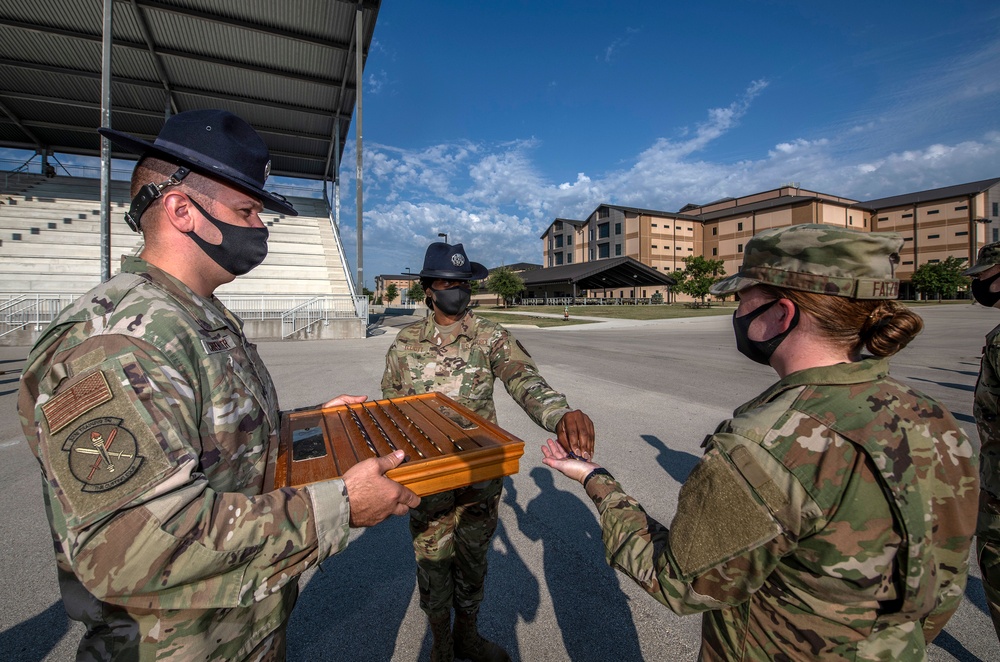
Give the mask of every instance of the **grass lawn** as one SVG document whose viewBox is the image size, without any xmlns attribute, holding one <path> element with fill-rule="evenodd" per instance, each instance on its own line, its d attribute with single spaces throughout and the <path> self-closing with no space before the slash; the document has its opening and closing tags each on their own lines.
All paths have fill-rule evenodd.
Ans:
<svg viewBox="0 0 1000 662">
<path fill-rule="evenodd" d="M 712 303 L 711 308 L 689 308 L 680 304 L 658 305 L 613 305 L 569 306 L 570 323 L 574 323 L 574 317 L 580 316 L 589 317 L 600 317 L 612 319 L 625 319 L 648 320 L 717 315 L 731 315 L 736 306 L 734 302 Z M 544 320 L 554 322 L 558 325 L 566 323 L 561 319 L 557 319 L 503 314 L 508 310 L 520 313 L 539 313 L 563 316 L 564 306 L 517 306 L 506 309 L 489 306 L 480 306 L 475 309 L 476 313 L 484 315 L 503 323 L 522 323 L 536 324 L 535 320 Z M 503 321 L 497 318 L 503 316 Z"/>
<path fill-rule="evenodd" d="M 567 322 L 561 318 L 553 318 L 523 315 L 504 314 L 500 309 L 484 309 L 480 307 L 475 309 L 475 314 L 495 322 L 505 325 L 531 325 L 539 327 L 548 327 L 573 325 L 594 323 L 587 320 L 571 319 Z"/>
<path fill-rule="evenodd" d="M 476 314 L 482 315 L 501 324 L 527 324 L 543 327 L 588 323 L 578 317 L 599 317 L 613 319 L 649 320 L 722 315 L 732 315 L 738 303 L 730 301 L 720 303 L 714 301 L 709 308 L 690 308 L 682 304 L 650 305 L 607 305 L 569 306 L 569 322 L 560 318 L 564 312 L 564 306 L 516 306 L 506 309 L 498 307 L 481 305 L 475 309 Z M 970 305 L 970 300 L 916 301 L 909 300 L 900 302 L 911 307 L 946 304 Z M 522 313 L 539 313 L 559 316 L 559 318 L 550 318 L 533 316 Z M 507 314 L 507 311 L 512 311 L 523 314 Z"/>
</svg>

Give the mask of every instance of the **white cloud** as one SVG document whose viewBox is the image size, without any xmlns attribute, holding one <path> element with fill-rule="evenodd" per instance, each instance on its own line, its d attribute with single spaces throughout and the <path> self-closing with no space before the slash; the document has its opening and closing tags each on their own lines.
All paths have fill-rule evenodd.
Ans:
<svg viewBox="0 0 1000 662">
<path fill-rule="evenodd" d="M 446 231 L 452 243 L 464 242 L 471 259 L 493 266 L 502 263 L 542 261 L 540 235 L 555 218 L 583 218 L 602 202 L 673 211 L 688 203 L 698 203 L 770 189 L 789 181 L 801 182 L 801 187 L 863 200 L 997 176 L 1000 159 L 1000 130 L 952 144 L 939 142 L 871 157 L 883 120 L 876 116 L 818 138 L 790 137 L 774 145 L 759 158 L 735 162 L 712 161 L 701 156 L 707 148 L 735 130 L 769 82 L 758 79 L 727 107 L 706 110 L 706 120 L 676 140 L 661 138 L 637 155 L 632 165 L 604 173 L 579 172 L 574 181 L 551 182 L 535 164 L 535 152 L 545 147 L 532 138 L 495 145 L 468 141 L 435 145 L 414 152 L 370 143 L 366 149 L 365 252 L 374 256 L 366 274 L 399 272 L 420 263 L 427 244 Z M 354 241 L 353 226 L 343 232 L 348 245 Z M 344 163 L 353 162 L 353 156 L 345 155 Z"/>
</svg>

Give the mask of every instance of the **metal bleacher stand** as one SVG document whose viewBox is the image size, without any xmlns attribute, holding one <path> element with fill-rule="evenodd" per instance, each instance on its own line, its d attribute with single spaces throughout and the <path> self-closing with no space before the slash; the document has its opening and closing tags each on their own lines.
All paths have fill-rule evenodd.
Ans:
<svg viewBox="0 0 1000 662">
<path fill-rule="evenodd" d="M 63 307 L 101 281 L 100 186 L 94 176 L 72 176 L 67 173 L 51 176 L 23 172 L 5 173 L 0 181 L 0 287 L 0 344 L 29 344 Z M 219 288 L 215 295 L 246 322 L 247 335 L 255 339 L 364 337 L 367 324 L 367 297 L 352 295 L 342 246 L 323 199 L 289 196 L 300 216 L 290 217 L 267 212 L 261 215 L 270 232 L 268 257 L 259 268 Z M 111 238 L 112 274 L 119 272 L 120 255 L 137 254 L 142 249 L 142 236 L 131 232 L 120 219 L 129 202 L 128 181 L 115 179 L 111 185 L 112 214 L 116 217 Z"/>
</svg>

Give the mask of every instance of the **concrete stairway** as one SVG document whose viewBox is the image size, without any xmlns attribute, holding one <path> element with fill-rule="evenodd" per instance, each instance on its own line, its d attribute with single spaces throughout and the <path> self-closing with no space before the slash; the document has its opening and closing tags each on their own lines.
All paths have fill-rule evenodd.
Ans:
<svg viewBox="0 0 1000 662">
<path fill-rule="evenodd" d="M 0 295 L 50 293 L 82 293 L 100 281 L 101 265 L 99 180 L 61 176 L 50 179 L 39 177 L 21 192 L 4 194 L 0 207 Z M 219 294 L 262 295 L 270 296 L 348 294 L 349 290 L 341 255 L 321 199 L 290 198 L 301 216 L 293 217 L 266 212 L 262 217 L 270 232 L 268 257 L 262 265 L 250 273 L 219 289 Z M 141 235 L 130 232 L 122 217 L 129 204 L 128 182 L 114 180 L 111 187 L 112 213 L 111 252 L 113 274 L 119 272 L 121 255 L 135 253 L 141 246 Z"/>
</svg>

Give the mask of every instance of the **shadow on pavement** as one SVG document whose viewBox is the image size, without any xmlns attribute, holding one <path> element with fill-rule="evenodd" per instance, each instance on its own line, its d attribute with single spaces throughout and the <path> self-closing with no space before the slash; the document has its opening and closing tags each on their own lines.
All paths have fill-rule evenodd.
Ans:
<svg viewBox="0 0 1000 662">
<path fill-rule="evenodd" d="M 0 651 L 6 651 L 3 655 L 21 662 L 37 662 L 43 660 L 68 631 L 70 627 L 70 622 L 61 600 L 54 603 L 44 611 L 33 617 L 15 625 L 0 633 Z"/>
<path fill-rule="evenodd" d="M 343 552 L 326 560 L 321 566 L 323 571 L 315 573 L 300 595 L 289 624 L 287 642 L 287 657 L 289 661 L 340 660 L 388 660 L 392 658 L 398 634 L 415 588 L 415 565 L 406 517 L 396 517 L 366 530 L 349 544 Z M 429 654 L 429 644 L 426 651 L 422 652 L 422 659 Z"/>
<path fill-rule="evenodd" d="M 657 461 L 664 470 L 679 484 L 683 484 L 692 470 L 697 465 L 701 458 L 686 452 L 670 449 L 664 442 L 654 435 L 645 434 L 640 437 L 658 451 Z"/>
<path fill-rule="evenodd" d="M 643 659 L 627 596 L 620 588 L 617 574 L 605 563 L 601 530 L 591 510 L 584 504 L 579 494 L 558 489 L 553 482 L 553 474 L 548 468 L 535 467 L 530 473 L 542 492 L 523 509 L 516 503 L 517 493 L 512 484 L 507 482 L 504 500 L 515 512 L 520 530 L 530 540 L 542 541 L 544 576 L 568 659 L 576 661 L 611 660 L 618 662 L 639 661 Z"/>
</svg>

